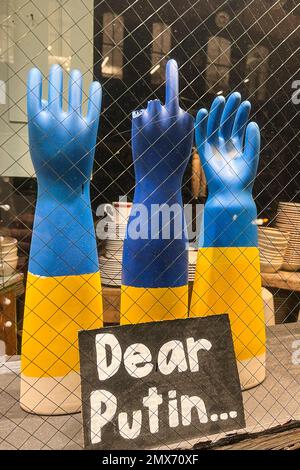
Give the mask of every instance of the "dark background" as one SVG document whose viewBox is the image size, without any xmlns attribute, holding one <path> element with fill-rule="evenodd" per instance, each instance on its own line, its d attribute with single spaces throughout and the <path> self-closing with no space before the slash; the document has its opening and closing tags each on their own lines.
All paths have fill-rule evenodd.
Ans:
<svg viewBox="0 0 300 470">
<path fill-rule="evenodd" d="M 299 113 L 300 105 L 294 105 L 291 101 L 293 80 L 299 79 L 300 7 L 297 0 L 278 1 L 272 0 L 161 0 L 112 0 L 108 1 L 96 0 L 94 26 L 94 75 L 103 84 L 104 98 L 100 134 L 101 140 L 97 148 L 93 193 L 94 202 L 115 200 L 119 195 L 126 194 L 132 199 L 134 184 L 134 174 L 132 164 L 130 141 L 131 111 L 146 106 L 147 100 L 157 98 L 164 99 L 164 83 L 153 83 L 150 72 L 152 68 L 151 55 L 153 48 L 153 23 L 163 23 L 170 26 L 170 51 L 164 58 L 174 58 L 179 62 L 180 70 L 181 106 L 195 115 L 200 107 L 209 107 L 217 92 L 222 90 L 225 95 L 236 90 L 252 102 L 252 118 L 260 124 L 262 135 L 262 149 L 259 169 L 254 191 L 259 212 L 272 220 L 278 201 L 299 201 Z M 101 63 L 106 56 L 104 47 L 109 29 L 104 20 L 104 13 L 114 13 L 117 22 L 121 16 L 124 23 L 124 39 L 110 46 L 115 50 L 119 49 L 123 55 L 122 79 L 102 73 Z M 224 73 L 218 51 L 209 81 L 206 70 L 210 60 L 208 42 L 211 37 L 217 37 L 224 48 L 224 39 L 230 42 L 230 61 L 226 66 L 227 83 L 221 80 Z M 190 182 L 191 168 L 187 169 L 183 191 L 185 203 L 191 199 Z M 165 60 L 160 64 L 163 73 Z"/>
</svg>

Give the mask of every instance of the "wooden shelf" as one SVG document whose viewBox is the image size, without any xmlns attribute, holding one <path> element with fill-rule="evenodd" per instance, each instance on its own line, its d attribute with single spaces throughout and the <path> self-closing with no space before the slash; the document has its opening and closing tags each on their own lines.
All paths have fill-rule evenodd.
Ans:
<svg viewBox="0 0 300 470">
<path fill-rule="evenodd" d="M 18 273 L 7 278 L 1 278 L 0 283 L 0 339 L 4 341 L 7 355 L 10 356 L 17 354 L 17 312 L 16 305 L 17 297 L 23 294 L 24 290 L 23 278 L 23 274 Z"/>
<path fill-rule="evenodd" d="M 104 324 L 120 324 L 120 301 L 121 287 L 108 287 L 102 286 L 103 304 L 103 316 Z"/>
</svg>

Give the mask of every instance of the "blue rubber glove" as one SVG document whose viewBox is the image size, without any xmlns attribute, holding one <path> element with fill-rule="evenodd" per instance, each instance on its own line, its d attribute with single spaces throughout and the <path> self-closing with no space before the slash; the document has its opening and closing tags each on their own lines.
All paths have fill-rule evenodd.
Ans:
<svg viewBox="0 0 300 470">
<path fill-rule="evenodd" d="M 178 69 L 176 61 L 171 60 L 167 63 L 166 72 L 166 102 L 163 106 L 159 100 L 155 100 L 148 102 L 147 108 L 133 113 L 132 126 L 132 144 L 136 183 L 132 214 L 129 220 L 129 227 L 133 227 L 135 216 L 142 218 L 142 230 L 144 234 L 144 239 L 133 239 L 130 230 L 124 244 L 122 285 L 148 288 L 155 287 L 172 287 L 181 286 L 187 283 L 187 256 L 185 230 L 181 191 L 183 175 L 190 157 L 193 138 L 193 118 L 179 107 L 178 90 Z M 155 230 L 155 234 L 151 233 L 151 223 L 153 219 L 151 215 L 151 208 L 157 213 L 153 204 L 175 206 L 176 217 L 181 220 L 182 228 L 181 233 L 175 233 L 173 224 L 161 220 Z M 170 236 L 164 240 L 163 228 L 170 230 Z M 140 205 L 147 209 L 147 214 L 143 215 L 138 211 Z M 133 214 L 137 208 L 136 216 Z"/>
<path fill-rule="evenodd" d="M 226 100 L 222 97 L 216 97 L 209 113 L 204 108 L 198 112 L 196 124 L 196 141 L 208 184 L 208 199 L 204 208 L 195 277 L 189 315 L 195 317 L 228 313 L 229 317 L 240 380 L 242 389 L 250 388 L 264 381 L 266 344 L 264 315 L 261 286 L 260 265 L 256 225 L 257 211 L 252 195 L 252 189 L 257 170 L 260 147 L 260 130 L 255 122 L 248 123 L 250 103 L 246 101 L 242 103 L 240 93 L 234 93 Z"/>
<path fill-rule="evenodd" d="M 252 195 L 252 189 L 258 165 L 260 146 L 260 132 L 257 124 L 253 122 L 247 124 L 251 107 L 248 101 L 241 102 L 241 95 L 236 92 L 229 96 L 226 102 L 222 96 L 216 98 L 213 102 L 209 115 L 206 109 L 201 109 L 198 113 L 196 121 L 196 142 L 207 180 L 208 188 L 208 198 L 204 210 L 204 220 L 198 246 L 207 247 L 242 247 L 257 246 L 257 227 L 255 223 L 257 216 L 257 211 Z"/>
<path fill-rule="evenodd" d="M 50 69 L 48 102 L 42 100 L 42 77 L 40 71 L 34 68 L 30 71 L 28 81 L 28 119 L 30 151 L 38 182 L 38 192 L 31 248 L 29 270 L 33 274 L 44 276 L 54 276 L 92 273 L 98 271 L 98 260 L 90 200 L 90 178 L 92 172 L 102 95 L 100 83 L 96 82 L 91 83 L 87 116 L 82 116 L 82 76 L 78 70 L 73 70 L 70 75 L 69 86 L 69 107 L 67 111 L 62 109 L 63 72 L 60 66 L 55 65 Z"/>
</svg>

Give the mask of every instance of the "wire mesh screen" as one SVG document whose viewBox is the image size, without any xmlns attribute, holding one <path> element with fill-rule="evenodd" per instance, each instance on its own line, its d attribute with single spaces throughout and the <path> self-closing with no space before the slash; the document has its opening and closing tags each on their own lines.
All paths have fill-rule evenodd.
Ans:
<svg viewBox="0 0 300 470">
<path fill-rule="evenodd" d="M 225 313 L 224 306 L 233 312 L 231 318 L 234 346 L 239 349 L 238 368 L 242 385 L 247 430 L 258 431 L 300 419 L 300 329 L 298 320 L 300 307 L 300 242 L 299 143 L 300 75 L 298 58 L 300 43 L 300 7 L 296 0 L 79 0 L 9 0 L 0 4 L 0 191 L 1 197 L 0 260 L 0 449 L 79 449 L 83 447 L 77 331 L 111 325 L 136 323 Z M 178 116 L 196 116 L 200 108 L 210 110 L 215 98 L 219 99 L 219 114 L 234 91 L 236 103 L 223 121 L 220 116 L 215 132 L 228 132 L 221 149 L 209 148 L 209 122 L 203 146 L 191 139 L 191 149 L 185 140 L 187 134 L 193 140 L 194 126 L 180 138 L 184 123 L 177 127 Z M 242 168 L 232 166 L 232 161 L 248 152 L 243 138 L 247 119 L 241 117 L 241 148 L 235 143 L 234 122 L 240 105 L 248 117 L 248 100 L 251 104 L 250 119 L 260 126 L 261 144 L 257 175 L 247 160 L 244 167 L 250 178 L 245 182 Z M 155 240 L 126 242 L 132 201 L 159 204 L 149 219 L 145 216 L 136 231 L 140 234 L 163 206 L 176 203 L 178 211 L 165 219 L 158 214 Z M 173 121 L 158 139 L 167 166 L 154 165 L 157 141 L 147 135 L 147 123 L 134 134 L 131 123 L 142 116 L 149 100 L 155 106 L 153 122 L 156 126 L 161 112 L 158 98 Z M 238 190 L 250 195 L 253 183 L 253 197 L 257 210 L 249 225 L 259 236 L 255 243 L 246 229 L 234 230 L 237 215 L 226 207 L 228 197 L 236 211 Z M 227 185 L 227 199 L 218 191 L 218 214 L 205 219 L 218 176 L 228 171 L 233 177 Z M 171 58 L 178 63 L 180 112 L 171 106 L 177 90 L 166 91 L 166 75 Z M 179 243 L 172 227 L 184 212 L 186 225 L 180 229 L 183 245 Z M 212 160 L 225 155 L 232 155 L 211 177 Z M 231 241 L 221 245 L 205 238 L 214 231 Z M 101 82 L 102 100 L 99 129 L 97 113 L 99 91 L 93 80 Z M 31 88 L 26 92 L 29 70 L 34 67 L 40 71 L 32 76 Z M 172 444 L 172 448 L 194 445 L 200 439 Z M 168 232 L 162 248 L 158 242 L 166 228 Z M 145 140 L 146 149 L 139 150 L 139 138 Z M 246 312 L 242 320 L 234 317 L 237 311 Z M 56 72 L 49 76 L 49 68 L 57 63 Z M 188 149 L 185 164 L 179 158 Z M 249 142 L 249 156 L 256 144 Z M 226 229 L 227 214 L 233 218 Z M 161 448 L 171 447 L 162 440 Z M 261 313 L 264 323 L 256 322 Z M 260 260 L 254 253 L 258 245 Z"/>
</svg>

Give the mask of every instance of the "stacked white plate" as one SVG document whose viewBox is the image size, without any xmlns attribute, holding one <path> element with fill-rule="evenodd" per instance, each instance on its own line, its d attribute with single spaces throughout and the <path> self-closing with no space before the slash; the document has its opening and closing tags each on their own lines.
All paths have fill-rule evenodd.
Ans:
<svg viewBox="0 0 300 470">
<path fill-rule="evenodd" d="M 108 238 L 108 242 L 112 240 L 112 241 L 117 240 L 121 241 L 125 239 L 127 223 L 123 223 L 121 224 L 116 222 L 108 221 L 105 227 Z"/>
<path fill-rule="evenodd" d="M 117 212 L 114 220 L 108 217 L 108 221 L 105 226 L 106 238 L 104 253 L 100 255 L 99 261 L 102 284 L 107 286 L 116 287 L 121 285 L 122 271 L 122 265 L 123 245 L 126 232 L 127 223 L 130 213 L 128 209 L 126 215 L 122 214 L 122 218 Z"/>
<path fill-rule="evenodd" d="M 114 226 L 109 228 L 108 229 L 109 237 L 106 241 L 104 254 L 100 256 L 99 262 L 102 282 L 104 285 L 116 287 L 121 285 L 122 269 L 122 263 L 123 245 L 126 231 L 126 227 L 119 228 L 118 224 L 110 224 Z"/>
<path fill-rule="evenodd" d="M 193 282 L 195 277 L 196 266 L 198 250 L 195 248 L 190 247 L 189 250 L 189 259 L 188 278 L 189 282 Z"/>
<path fill-rule="evenodd" d="M 0 236 L 0 277 L 6 277 L 14 275 L 16 271 L 18 260 L 18 256 L 17 252 L 18 252 L 17 240 L 13 238 Z"/>
<path fill-rule="evenodd" d="M 287 249 L 289 238 L 289 234 L 275 228 L 265 227 L 259 227 L 258 232 L 258 243 L 260 254 L 260 260 L 261 272 L 272 273 L 276 272 L 280 269 L 284 262 L 284 257 Z"/>
<path fill-rule="evenodd" d="M 109 286 L 116 287 L 121 285 L 122 271 L 122 262 L 117 259 L 113 257 L 108 257 L 107 254 L 105 256 L 101 256 L 99 261 L 101 276 L 101 280 L 103 285 Z"/>
<path fill-rule="evenodd" d="M 281 268 L 288 271 L 296 271 L 300 269 L 300 203 L 284 202 L 280 202 L 276 219 L 276 227 L 282 231 L 290 232 L 289 242 L 284 258 L 284 262 Z"/>
</svg>

